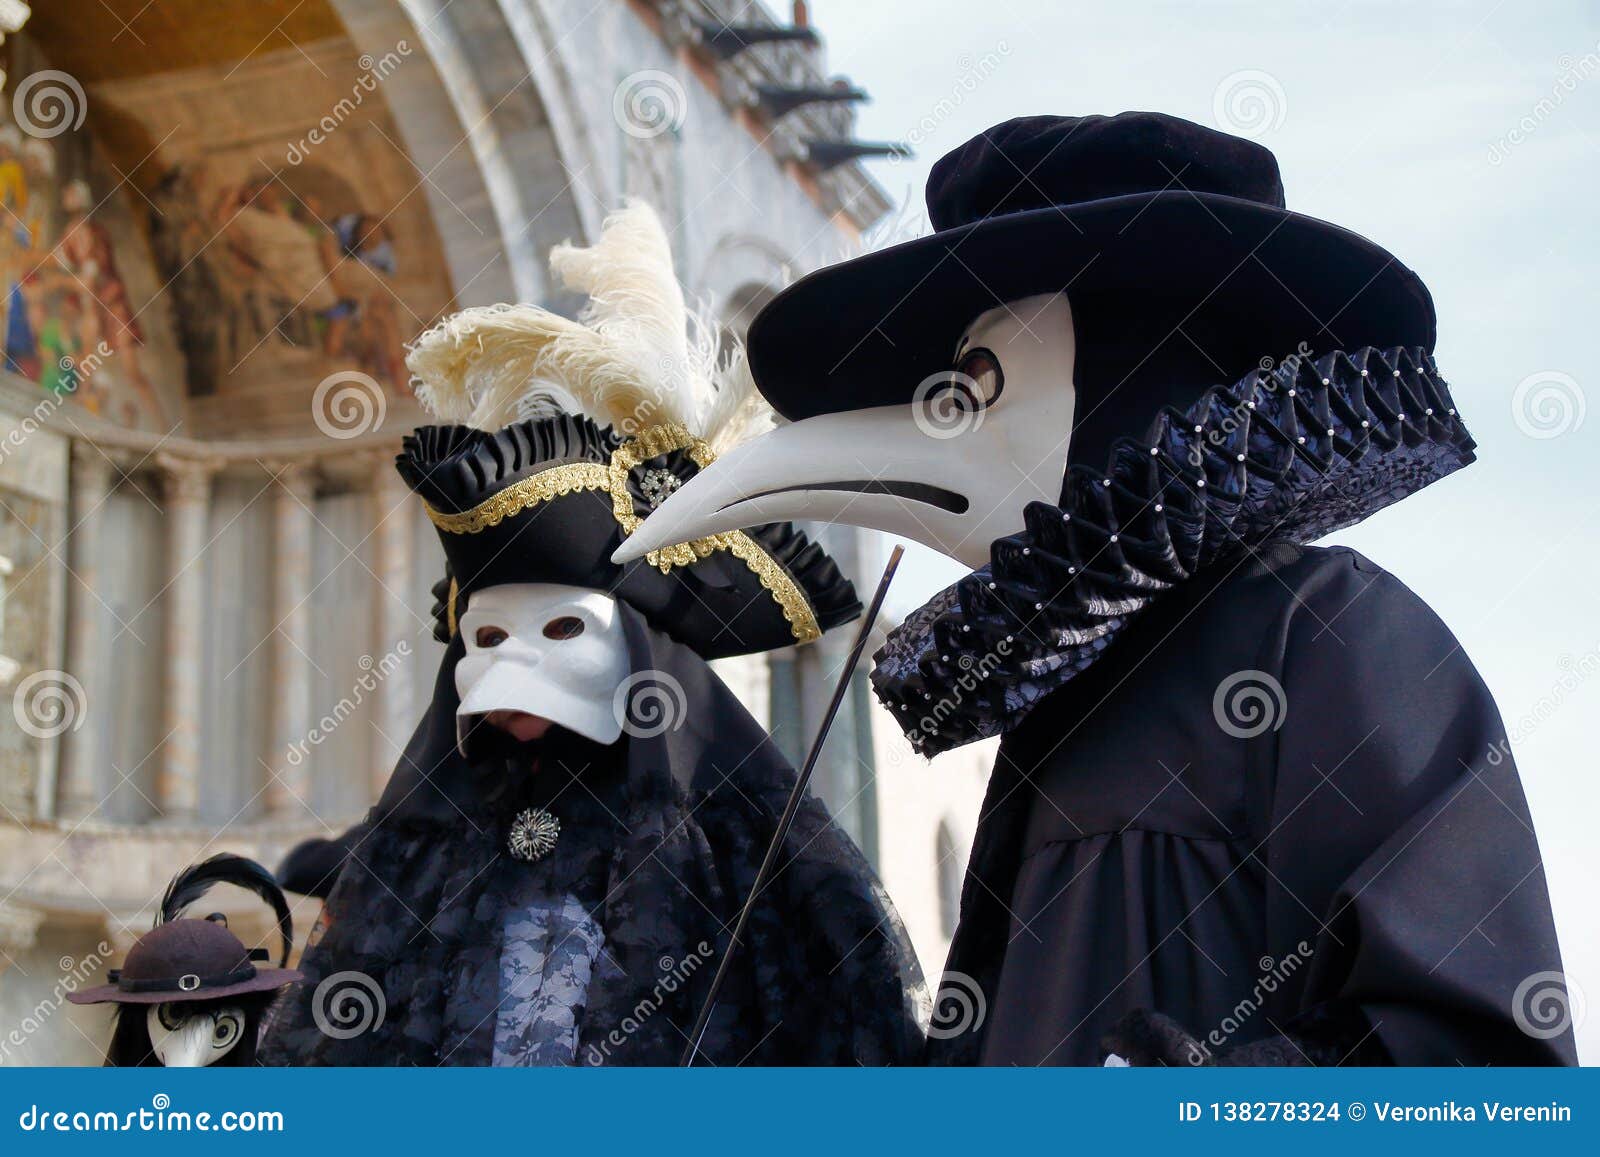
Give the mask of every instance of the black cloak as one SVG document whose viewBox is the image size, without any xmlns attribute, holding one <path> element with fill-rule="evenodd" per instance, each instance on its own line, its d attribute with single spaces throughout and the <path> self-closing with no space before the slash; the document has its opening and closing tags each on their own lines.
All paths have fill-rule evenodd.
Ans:
<svg viewBox="0 0 1600 1157">
<path fill-rule="evenodd" d="M 977 735 L 1004 733 L 980 822 L 929 1047 L 934 1063 L 1098 1064 L 1109 1053 L 1139 1064 L 1573 1063 L 1573 1034 L 1549 1012 L 1567 1001 L 1540 855 L 1503 727 L 1489 693 L 1445 625 L 1405 586 L 1355 553 L 1297 545 L 1351 523 L 1472 461 L 1473 444 L 1426 350 L 1364 350 L 1288 361 L 1205 393 L 1184 413 L 1165 409 L 1143 439 L 1119 439 L 1102 470 L 1071 464 L 1060 505 L 1030 504 L 1024 531 L 994 543 L 990 563 L 914 614 L 879 653 L 874 686 L 922 750 L 938 750 Z"/>
<path fill-rule="evenodd" d="M 1174 591 L 1141 616 L 1104 656 L 1055 693 L 1003 740 L 982 815 L 945 982 L 969 976 L 986 997 L 986 1017 L 970 1031 L 929 1041 L 933 1063 L 1099 1064 L 1108 1050 L 1140 1064 L 1575 1064 L 1571 1030 L 1548 1033 L 1536 1007 L 1561 965 L 1537 843 L 1501 722 L 1487 689 L 1444 624 L 1402 583 L 1353 551 L 1275 543 L 1221 574 Z"/>
<path fill-rule="evenodd" d="M 431 705 L 364 830 L 358 828 L 302 963 L 305 980 L 290 991 L 269 1026 L 262 1052 L 265 1063 L 357 1065 L 483 1065 L 491 1062 L 501 987 L 501 932 L 536 872 L 579 900 L 603 932 L 604 946 L 578 1016 L 575 1064 L 675 1065 L 796 776 L 743 706 L 695 652 L 650 628 L 630 605 L 620 602 L 634 672 L 651 672 L 673 725 L 637 727 L 607 748 L 555 728 L 541 747 L 539 771 L 530 777 L 515 761 L 470 764 L 457 753 L 454 669 L 464 647 L 458 635 L 446 652 Z M 922 1040 L 915 1016 L 922 981 L 908 938 L 863 855 L 809 796 L 798 813 L 776 876 L 758 902 L 706 1036 L 700 1064 L 895 1064 L 914 1058 Z M 562 832 L 551 855 L 533 865 L 510 857 L 505 845 L 511 818 L 532 805 L 557 815 Z M 354 1004 L 336 1005 L 340 985 Z"/>
</svg>

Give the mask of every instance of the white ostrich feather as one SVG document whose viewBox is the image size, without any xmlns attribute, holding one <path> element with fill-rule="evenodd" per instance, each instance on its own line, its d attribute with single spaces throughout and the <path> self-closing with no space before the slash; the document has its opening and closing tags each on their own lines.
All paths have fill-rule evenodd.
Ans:
<svg viewBox="0 0 1600 1157">
<path fill-rule="evenodd" d="M 704 304 L 691 311 L 675 275 L 668 237 L 653 209 L 633 201 L 606 219 L 598 243 L 586 248 L 565 244 L 551 251 L 551 268 L 558 282 L 590 297 L 576 322 L 533 305 L 501 305 L 464 310 L 424 332 L 409 347 L 407 361 L 418 401 L 437 418 L 489 429 L 562 410 L 580 412 L 627 433 L 662 423 L 676 423 L 707 439 L 719 451 L 730 446 L 733 431 L 758 432 L 765 407 L 754 390 L 742 349 L 724 350 L 720 328 Z"/>
</svg>

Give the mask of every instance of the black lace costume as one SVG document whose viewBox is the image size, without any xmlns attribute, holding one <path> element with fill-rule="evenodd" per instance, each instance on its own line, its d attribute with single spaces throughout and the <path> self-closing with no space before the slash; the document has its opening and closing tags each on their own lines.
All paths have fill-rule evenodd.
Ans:
<svg viewBox="0 0 1600 1157">
<path fill-rule="evenodd" d="M 699 655 L 651 629 L 634 609 L 621 603 L 633 667 L 683 689 L 683 725 L 601 746 L 556 729 L 542 747 L 537 775 L 520 774 L 516 761 L 468 765 L 456 752 L 454 667 L 463 646 L 457 636 L 442 665 L 432 705 L 366 826 L 349 835 L 351 850 L 302 963 L 307 979 L 291 991 L 269 1030 L 262 1054 L 267 1063 L 489 1065 L 502 1033 L 502 932 L 522 911 L 532 879 L 579 899 L 604 935 L 577 1017 L 574 1064 L 674 1065 L 793 782 L 794 771 Z M 894 1064 L 913 1058 L 921 1040 L 914 1015 L 922 981 L 909 942 L 865 860 L 813 798 L 799 812 L 779 874 L 761 898 L 706 1038 L 704 1057 L 714 1064 Z M 549 858 L 529 865 L 506 854 L 507 832 L 516 814 L 533 805 L 547 808 L 561 820 L 561 834 Z M 382 1022 L 347 1036 L 335 1006 L 339 973 L 364 973 L 382 993 Z"/>
</svg>

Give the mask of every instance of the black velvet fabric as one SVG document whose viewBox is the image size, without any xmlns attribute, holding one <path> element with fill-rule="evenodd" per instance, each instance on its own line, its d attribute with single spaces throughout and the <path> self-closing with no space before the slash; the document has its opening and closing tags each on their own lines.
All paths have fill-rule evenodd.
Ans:
<svg viewBox="0 0 1600 1157">
<path fill-rule="evenodd" d="M 362 835 L 357 833 L 302 963 L 306 978 L 275 1012 L 261 1053 L 266 1064 L 481 1065 L 490 1063 L 500 991 L 501 930 L 527 872 L 551 872 L 556 887 L 580 898 L 604 933 L 604 947 L 581 1020 L 576 1061 L 581 1064 L 675 1065 L 793 783 L 795 773 L 702 658 L 650 628 L 636 611 L 622 603 L 632 668 L 681 693 L 667 718 L 682 722 L 650 735 L 659 719 L 640 707 L 640 734 L 604 748 L 557 729 L 542 743 L 537 774 L 528 776 L 526 759 L 468 765 L 456 752 L 454 667 L 463 650 L 459 637 L 447 651 L 430 708 Z M 921 1043 L 915 1015 L 922 982 L 907 936 L 866 861 L 814 798 L 807 797 L 788 839 L 779 872 L 760 900 L 709 1030 L 701 1064 L 894 1064 L 913 1059 Z M 315 1014 L 319 982 L 348 970 L 369 976 L 383 995 L 383 1023 L 348 1038 L 322 1032 Z M 530 866 L 506 855 L 510 817 L 535 804 L 557 814 L 563 830 L 550 859 Z"/>
<path fill-rule="evenodd" d="M 939 159 L 930 172 L 925 194 L 933 228 L 944 231 L 995 216 L 1164 188 L 1177 178 L 1192 192 L 1225 195 L 1283 208 L 1286 200 L 1276 160 L 1269 150 L 1255 142 L 1175 117 L 1133 110 L 1116 116 L 1092 115 L 1077 117 L 1039 116 L 1017 118 L 991 127 Z"/>
<path fill-rule="evenodd" d="M 1572 1033 L 1542 1034 L 1527 982 L 1562 968 L 1541 860 L 1503 727 L 1487 690 L 1445 625 L 1400 582 L 1354 552 L 1270 542 L 1162 598 L 1003 740 L 985 800 L 929 1051 L 932 1064 L 1099 1064 L 1109 1050 L 1140 1064 L 1574 1064 Z M 961 1016 L 977 991 L 982 1015 Z"/>
<path fill-rule="evenodd" d="M 1237 359 L 1231 343 L 1205 349 L 1222 381 L 1238 377 L 1263 353 L 1278 359 L 1303 348 L 1311 355 L 1363 346 L 1433 348 L 1437 324 L 1431 297 L 1420 279 L 1384 248 L 1348 230 L 1286 209 L 1276 163 L 1269 151 L 1248 141 L 1161 113 L 1127 112 L 1113 116 L 1030 117 L 991 127 L 936 163 L 926 194 L 935 233 L 819 270 L 783 290 L 752 322 L 748 343 L 751 366 L 764 397 L 786 418 L 910 402 L 928 376 L 948 370 L 961 333 L 981 313 L 1032 295 L 1066 291 L 1076 312 L 1160 316 L 1185 325 L 1203 313 L 1227 320 L 1210 330 L 1249 336 L 1248 363 Z M 1129 325 L 1116 335 L 1138 363 L 1174 331 Z M 1096 304 L 1137 299 L 1135 311 Z"/>
</svg>

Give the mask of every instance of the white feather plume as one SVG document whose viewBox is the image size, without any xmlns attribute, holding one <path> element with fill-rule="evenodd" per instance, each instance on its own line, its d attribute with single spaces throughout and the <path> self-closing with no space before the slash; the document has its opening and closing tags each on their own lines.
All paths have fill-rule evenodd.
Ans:
<svg viewBox="0 0 1600 1157">
<path fill-rule="evenodd" d="M 671 421 L 705 438 L 719 452 L 770 424 L 770 412 L 757 394 L 741 347 L 724 348 L 722 329 L 704 304 L 691 311 L 675 274 L 668 237 L 653 209 L 637 200 L 606 218 L 597 244 L 586 248 L 565 244 L 552 250 L 550 264 L 557 282 L 590 298 L 575 322 L 533 305 L 501 305 L 463 310 L 422 333 L 409 347 L 407 361 L 418 401 L 438 419 L 490 429 L 561 410 L 577 411 L 627 432 Z"/>
</svg>

